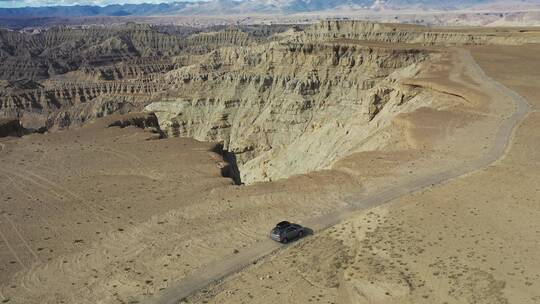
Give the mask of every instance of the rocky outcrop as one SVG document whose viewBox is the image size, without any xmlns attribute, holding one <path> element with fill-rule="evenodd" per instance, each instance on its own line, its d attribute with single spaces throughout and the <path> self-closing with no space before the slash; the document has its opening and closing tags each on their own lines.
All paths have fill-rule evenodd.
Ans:
<svg viewBox="0 0 540 304">
<path fill-rule="evenodd" d="M 73 125 L 80 125 L 89 120 L 114 113 L 126 113 L 132 110 L 140 109 L 144 106 L 143 102 L 153 94 L 162 90 L 156 83 L 132 82 L 109 82 L 87 83 L 73 83 L 64 82 L 53 85 L 49 84 L 49 88 L 42 88 L 26 90 L 17 90 L 0 96 L 0 113 L 4 116 L 19 116 L 22 124 L 26 128 L 37 129 L 41 128 L 54 129 L 63 128 Z"/>
<path fill-rule="evenodd" d="M 133 79 L 134 80 L 139 80 L 156 74 L 165 73 L 179 67 L 170 57 L 144 57 L 142 58 L 137 58 L 127 59 L 118 63 L 110 65 L 102 65 L 95 67 L 89 65 L 80 68 L 80 72 L 75 72 L 77 79 L 81 80 L 84 79 L 91 81 L 113 81 Z"/>
<path fill-rule="evenodd" d="M 165 136 L 160 128 L 158 119 L 154 113 L 131 113 L 129 114 L 123 115 L 117 120 L 115 120 L 108 124 L 108 127 L 118 127 L 123 128 L 130 127 L 134 127 L 142 129 L 150 129 L 154 133 L 158 134 L 160 136 L 157 138 L 162 138 Z"/>
<path fill-rule="evenodd" d="M 225 30 L 227 31 L 215 32 L 206 32 L 189 36 L 186 40 L 187 45 L 192 46 L 221 46 L 234 45 L 241 46 L 248 45 L 252 41 L 249 34 L 243 32 L 238 30 Z"/>
<path fill-rule="evenodd" d="M 343 44 L 304 44 L 272 43 L 261 47 L 243 48 L 223 48 L 209 55 L 196 67 L 191 66 L 171 72 L 166 76 L 175 97 L 150 104 L 146 109 L 155 112 L 160 121 L 161 127 L 169 136 L 193 137 L 197 139 L 221 142 L 225 150 L 233 154 L 240 172 L 241 181 L 246 183 L 283 178 L 292 175 L 329 167 L 334 161 L 354 150 L 375 148 L 384 144 L 384 140 L 373 135 L 385 127 L 395 113 L 408 108 L 405 104 L 416 96 L 417 92 L 399 85 L 398 79 L 406 75 L 412 75 L 428 54 L 416 49 L 395 50 Z"/>
</svg>

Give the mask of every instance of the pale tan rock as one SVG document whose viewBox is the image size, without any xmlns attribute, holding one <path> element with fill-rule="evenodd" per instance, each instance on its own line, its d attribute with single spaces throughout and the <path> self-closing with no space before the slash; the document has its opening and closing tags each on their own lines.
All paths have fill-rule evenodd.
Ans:
<svg viewBox="0 0 540 304">
<path fill-rule="evenodd" d="M 296 174 L 327 168 L 336 160 L 353 152 L 385 146 L 383 130 L 397 113 L 415 108 L 404 104 L 416 96 L 417 92 L 399 84 L 400 78 L 413 76 L 418 70 L 419 64 L 429 56 L 427 52 L 416 49 L 393 50 L 344 44 L 286 44 L 277 42 L 266 45 L 243 48 L 224 48 L 210 54 L 198 67 L 204 66 L 209 73 L 202 79 L 196 76 L 197 66 L 186 67 L 169 73 L 166 77 L 172 79 L 185 79 L 175 89 L 180 97 L 152 103 L 145 108 L 157 114 L 162 129 L 170 136 L 192 137 L 196 139 L 222 142 L 225 150 L 234 153 L 240 172 L 242 181 L 246 183 L 284 178 Z"/>
</svg>

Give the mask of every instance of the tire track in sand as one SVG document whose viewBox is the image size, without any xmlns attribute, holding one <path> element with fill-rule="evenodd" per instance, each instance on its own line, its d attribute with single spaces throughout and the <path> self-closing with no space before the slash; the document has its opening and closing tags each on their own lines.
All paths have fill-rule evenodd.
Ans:
<svg viewBox="0 0 540 304">
<path fill-rule="evenodd" d="M 36 253 L 30 246 L 26 240 L 22 235 L 19 230 L 13 222 L 6 214 L 3 214 L 4 217 L 7 222 L 11 225 L 12 229 L 21 241 L 23 244 L 33 256 L 35 259 L 35 260 L 39 262 L 40 260 L 37 254 Z"/>
<path fill-rule="evenodd" d="M 38 201 L 39 201 L 39 199 L 31 194 L 27 191 L 25 191 L 19 186 L 18 185 L 13 178 L 6 174 L 2 173 L 2 175 L 9 179 L 9 183 L 5 184 L 8 186 L 13 185 L 10 189 L 17 192 L 21 194 L 19 197 L 25 200 L 29 203 L 32 204 Z M 50 227 L 53 231 L 54 232 L 56 237 L 59 237 L 61 234 L 54 225 L 52 225 L 43 217 L 42 216 L 39 220 L 44 222 L 46 226 L 46 227 Z M 56 206 L 51 206 L 54 207 L 59 213 L 61 209 Z M 61 241 L 64 243 L 64 247 L 65 245 L 65 241 Z"/>
<path fill-rule="evenodd" d="M 97 203 L 95 204 L 95 208 L 87 203 L 83 198 L 66 188 L 61 186 L 57 183 L 50 181 L 43 177 L 37 174 L 27 170 L 10 167 L 10 171 L 0 169 L 0 170 L 5 176 L 10 174 L 20 179 L 25 180 L 43 190 L 51 197 L 55 197 L 58 202 L 65 202 L 65 199 L 70 199 L 77 201 L 85 209 L 91 217 L 100 222 L 104 220 L 115 221 L 116 219 L 105 214 L 101 214 L 94 209 L 99 209 L 106 210 L 105 206 Z"/>
<path fill-rule="evenodd" d="M 27 270 L 28 269 L 26 265 L 22 262 L 22 260 L 20 256 L 14 249 L 11 245 L 10 243 L 3 232 L 1 232 L 5 229 L 0 229 L 0 237 L 6 245 L 8 249 L 11 253 L 12 255 L 23 269 Z M 2 223 L 1 220 L 0 223 Z"/>
<path fill-rule="evenodd" d="M 5 233 L 4 235 L 4 242 L 7 244 L 8 248 L 13 255 L 18 257 L 18 261 L 24 266 L 23 269 L 26 269 L 34 263 L 37 262 L 41 262 L 41 260 L 37 254 L 32 248 L 15 224 L 6 214 L 2 214 L 4 220 L 0 221 L 0 224 L 10 224 L 6 227 L 1 229 L 0 230 L 6 233 L 11 230 L 15 233 L 7 233 L 12 236 L 16 235 L 19 240 L 16 245 L 12 244 L 13 240 L 12 240 L 11 244 Z M 21 193 L 20 197 L 26 200 L 30 203 L 35 203 L 37 200 L 37 198 L 33 196 L 19 186 L 15 179 L 8 175 L 4 173 L 1 174 L 9 180 L 9 185 L 12 185 L 11 190 Z M 31 255 L 27 258 L 22 255 L 15 250 L 14 246 L 19 247 L 19 243 L 27 249 L 25 251 Z M 29 262 L 27 266 L 25 262 Z"/>
<path fill-rule="evenodd" d="M 140 158 L 135 155 L 131 153 L 120 151 L 116 149 L 110 148 L 102 148 L 104 149 L 99 149 L 98 151 L 117 157 L 126 161 L 132 164 L 132 167 L 130 167 L 130 171 L 134 174 L 138 173 L 138 169 L 144 167 L 144 163 Z"/>
</svg>

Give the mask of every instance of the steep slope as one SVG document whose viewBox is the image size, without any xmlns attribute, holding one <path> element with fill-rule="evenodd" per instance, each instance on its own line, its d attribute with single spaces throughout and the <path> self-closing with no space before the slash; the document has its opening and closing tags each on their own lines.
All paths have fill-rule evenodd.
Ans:
<svg viewBox="0 0 540 304">
<path fill-rule="evenodd" d="M 272 43 L 267 45 L 245 49 L 235 48 L 224 48 L 211 53 L 197 66 L 190 66 L 170 72 L 165 77 L 169 84 L 169 95 L 177 96 L 150 104 L 146 109 L 157 113 L 163 130 L 171 136 L 193 137 L 200 140 L 223 142 L 223 147 L 238 164 L 243 182 L 250 183 L 255 181 L 276 179 L 327 167 L 334 161 L 355 149 L 373 149 L 384 145 L 384 140 L 374 135 L 388 124 L 394 114 L 409 108 L 405 104 L 419 93 L 398 83 L 398 79 L 414 75 L 418 63 L 428 57 L 427 53 L 416 49 L 393 50 L 342 44 L 308 44 Z"/>
</svg>

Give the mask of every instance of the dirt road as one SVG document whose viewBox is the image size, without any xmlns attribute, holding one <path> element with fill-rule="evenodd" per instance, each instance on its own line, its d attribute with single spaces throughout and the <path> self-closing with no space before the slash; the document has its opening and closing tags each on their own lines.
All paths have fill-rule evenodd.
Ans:
<svg viewBox="0 0 540 304">
<path fill-rule="evenodd" d="M 485 153 L 470 161 L 464 162 L 458 167 L 439 171 L 431 172 L 397 184 L 373 194 L 355 197 L 347 208 L 306 221 L 304 224 L 317 232 L 334 225 L 351 216 L 356 212 L 384 204 L 399 197 L 409 194 L 430 186 L 441 184 L 482 169 L 504 158 L 512 140 L 514 130 L 530 111 L 530 107 L 526 100 L 514 92 L 488 77 L 476 63 L 467 50 L 457 49 L 455 51 L 459 64 L 453 67 L 450 77 L 453 81 L 458 82 L 465 87 L 478 86 L 478 84 L 470 84 L 465 75 L 474 75 L 476 81 L 481 80 L 482 89 L 493 100 L 504 100 L 513 102 L 516 106 L 514 113 L 502 122 L 492 143 Z M 209 264 L 155 295 L 143 303 L 176 303 L 180 300 L 234 273 L 264 257 L 282 248 L 282 246 L 270 240 L 265 240 L 240 253 L 231 255 L 220 261 Z"/>
</svg>

